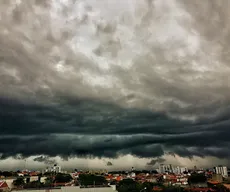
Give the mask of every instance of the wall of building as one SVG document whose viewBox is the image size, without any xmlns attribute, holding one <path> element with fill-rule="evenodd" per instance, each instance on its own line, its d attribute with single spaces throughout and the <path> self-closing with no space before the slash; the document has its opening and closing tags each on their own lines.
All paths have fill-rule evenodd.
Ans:
<svg viewBox="0 0 230 192">
<path fill-rule="evenodd" d="M 32 190 L 28 189 L 29 190 L 25 189 L 27 190 L 21 190 L 16 192 L 62 192 L 62 190 L 60 189 L 44 189 L 38 190 L 30 189 Z"/>
<path fill-rule="evenodd" d="M 217 166 L 219 167 L 215 167 L 215 170 L 216 174 L 221 174 L 222 176 L 227 178 L 228 176 L 228 172 L 227 167 L 223 166 Z"/>
<path fill-rule="evenodd" d="M 39 177 L 37 176 L 31 176 L 30 178 L 30 182 L 37 181 L 38 181 Z"/>
<path fill-rule="evenodd" d="M 73 187 L 63 187 L 60 189 L 50 189 L 46 190 L 48 189 L 40 190 L 20 190 L 20 192 L 116 192 L 116 191 L 115 187 L 111 187 L 95 188 L 82 188 L 75 186 Z"/>
<path fill-rule="evenodd" d="M 5 180 L 7 184 L 10 189 L 14 187 L 13 182 L 15 179 L 3 179 Z"/>
<path fill-rule="evenodd" d="M 115 192 L 114 188 L 112 187 L 95 188 L 88 188 L 72 187 L 63 187 L 61 188 L 62 192 Z"/>
<path fill-rule="evenodd" d="M 212 176 L 212 180 L 215 181 L 222 183 L 223 182 L 223 178 L 221 174 L 213 174 Z"/>
</svg>

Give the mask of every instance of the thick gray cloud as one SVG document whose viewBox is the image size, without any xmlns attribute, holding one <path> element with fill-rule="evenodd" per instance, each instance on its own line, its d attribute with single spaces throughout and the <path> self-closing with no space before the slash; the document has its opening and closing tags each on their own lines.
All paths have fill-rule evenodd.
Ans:
<svg viewBox="0 0 230 192">
<path fill-rule="evenodd" d="M 110 162 L 107 162 L 107 166 L 113 166 L 112 162 L 108 161 Z"/>
<path fill-rule="evenodd" d="M 146 164 L 149 166 L 153 166 L 157 164 L 157 163 L 161 163 L 165 162 L 165 159 L 161 157 L 160 157 L 153 159 L 149 162 Z"/>
<path fill-rule="evenodd" d="M 47 165 L 52 165 L 57 164 L 57 163 L 55 159 L 52 159 L 47 156 L 38 156 L 40 157 L 35 157 L 33 160 L 38 162 L 42 162 L 46 164 Z"/>
<path fill-rule="evenodd" d="M 54 157 L 58 155 L 64 158 L 75 156 L 102 157 L 110 157 L 114 158 L 122 155 L 129 154 L 139 157 L 157 158 L 166 153 L 172 153 L 191 158 L 195 155 L 200 157 L 213 156 L 224 158 L 229 157 L 229 109 L 229 49 L 227 40 L 230 36 L 228 17 L 229 2 L 220 0 L 187 1 L 173 0 L 167 3 L 160 0 L 150 1 L 131 0 L 127 1 L 96 0 L 74 1 L 19 1 L 10 0 L 0 2 L 0 25 L 2 29 L 0 35 L 0 148 L 1 158 L 19 155 L 26 157 L 33 155 L 41 155 Z"/>
</svg>

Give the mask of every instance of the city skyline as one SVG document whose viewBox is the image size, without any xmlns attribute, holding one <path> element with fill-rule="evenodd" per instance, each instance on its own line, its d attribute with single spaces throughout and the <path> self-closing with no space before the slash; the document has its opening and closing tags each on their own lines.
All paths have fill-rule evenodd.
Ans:
<svg viewBox="0 0 230 192">
<path fill-rule="evenodd" d="M 13 170 L 15 171 L 19 169 L 23 170 L 28 169 L 33 170 L 35 169 L 40 170 L 44 170 L 48 167 L 56 164 L 62 167 L 62 169 L 69 170 L 79 169 L 86 170 L 98 170 L 105 169 L 110 171 L 115 170 L 129 170 L 133 167 L 138 170 L 154 170 L 158 169 L 160 164 L 178 166 L 182 167 L 186 167 L 190 169 L 194 169 L 194 167 L 200 168 L 204 168 L 204 169 L 208 168 L 210 169 L 219 165 L 222 164 L 230 167 L 230 165 L 225 163 L 228 161 L 216 159 L 195 159 L 195 161 L 189 160 L 185 158 L 177 157 L 176 159 L 170 158 L 162 160 L 157 162 L 157 159 L 146 159 L 142 158 L 142 159 L 137 158 L 130 155 L 127 155 L 122 158 L 116 159 L 93 159 L 77 158 L 73 158 L 68 160 L 64 160 L 59 157 L 53 158 L 46 157 L 46 160 L 42 159 L 45 161 L 34 161 L 34 160 L 42 157 L 38 156 L 31 157 L 27 159 L 8 159 L 1 161 L 0 166 L 0 170 Z M 206 164 L 211 161 L 213 162 L 210 164 Z M 108 163 L 109 162 L 112 164 L 108 165 Z"/>
<path fill-rule="evenodd" d="M 230 4 L 220 0 L 187 1 L 179 0 L 164 1 L 160 0 L 104 0 L 54 1 L 38 0 L 22 1 L 9 0 L 0 2 L 0 23 L 1 30 L 0 35 L 0 169 L 8 169 L 25 166 L 23 158 L 27 159 L 27 166 L 42 167 L 52 158 L 63 167 L 73 167 L 77 166 L 93 168 L 111 168 L 115 169 L 133 167 L 145 168 L 160 162 L 176 164 L 188 167 L 199 166 L 214 166 L 220 164 L 229 166 L 230 152 L 229 108 L 230 104 L 229 89 L 229 46 L 227 41 L 230 36 L 230 29 L 228 20 Z M 41 156 L 48 157 L 42 160 Z"/>
</svg>

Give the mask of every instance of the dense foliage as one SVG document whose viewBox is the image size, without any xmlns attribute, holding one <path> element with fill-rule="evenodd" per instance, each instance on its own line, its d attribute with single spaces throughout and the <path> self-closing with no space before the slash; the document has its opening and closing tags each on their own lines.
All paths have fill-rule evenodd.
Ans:
<svg viewBox="0 0 230 192">
<path fill-rule="evenodd" d="M 129 191 L 130 192 L 134 192 L 138 191 L 138 192 L 142 189 L 141 188 L 140 184 L 139 184 L 133 180 L 131 179 L 127 179 L 120 181 L 117 187 L 118 192 L 125 192 Z"/>
<path fill-rule="evenodd" d="M 159 178 L 156 183 L 148 182 L 140 183 L 132 179 L 125 179 L 119 182 L 115 182 L 117 189 L 118 192 L 153 192 L 151 191 L 160 192 L 184 192 L 184 189 L 182 187 L 164 186 L 163 183 L 163 178 Z M 17 187 L 32 188 L 41 188 L 52 187 L 54 183 L 66 183 L 72 181 L 72 179 L 71 175 L 62 173 L 57 173 L 59 174 L 48 176 L 44 184 L 39 181 L 25 182 L 25 178 L 23 177 L 18 177 L 18 178 L 14 180 L 13 184 Z M 99 175 L 87 174 L 80 174 L 77 183 L 81 185 L 82 186 L 88 186 L 96 185 L 94 186 L 100 185 L 107 186 L 107 182 L 105 178 L 105 177 Z M 197 183 L 202 183 L 207 181 L 207 177 L 203 174 L 199 174 L 195 173 L 190 176 L 188 180 L 190 184 Z M 211 187 L 217 192 L 229 192 L 226 187 L 223 186 L 225 185 L 216 185 Z"/>
<path fill-rule="evenodd" d="M 23 186 L 25 183 L 24 178 L 22 177 L 18 177 L 17 179 L 13 181 L 13 185 L 17 187 Z"/>
<path fill-rule="evenodd" d="M 91 174 L 80 174 L 79 177 L 78 181 L 80 185 L 84 186 L 93 185 L 107 185 L 107 181 L 106 181 L 105 177 L 101 176 L 99 176 Z"/>
<path fill-rule="evenodd" d="M 16 187 L 31 188 L 43 188 L 52 187 L 54 183 L 67 183 L 71 181 L 73 179 L 70 174 L 69 174 L 57 173 L 59 174 L 47 176 L 45 183 L 41 183 L 40 178 L 36 181 L 33 181 L 29 182 L 29 177 L 19 177 L 13 181 L 13 185 Z"/>
<path fill-rule="evenodd" d="M 70 174 L 58 173 L 55 177 L 55 178 L 54 182 L 59 183 L 67 183 L 71 181 L 72 179 L 71 175 Z"/>
<path fill-rule="evenodd" d="M 191 175 L 188 179 L 188 183 L 191 185 L 192 184 L 200 183 L 204 183 L 207 182 L 207 178 L 204 174 L 194 173 L 192 174 Z"/>
<path fill-rule="evenodd" d="M 154 191 L 154 187 L 155 187 L 155 191 L 159 191 L 157 190 L 161 189 L 161 192 L 182 192 L 184 188 L 176 187 L 169 186 L 171 187 L 165 187 L 162 185 L 157 183 L 147 182 L 142 183 L 142 184 L 135 181 L 131 179 L 126 179 L 121 181 L 120 181 L 117 187 L 118 192 L 139 192 L 141 191 L 146 192 L 150 192 Z"/>
<path fill-rule="evenodd" d="M 9 177 L 13 177 L 18 176 L 17 172 L 5 171 L 0 171 L 0 176 Z"/>
</svg>

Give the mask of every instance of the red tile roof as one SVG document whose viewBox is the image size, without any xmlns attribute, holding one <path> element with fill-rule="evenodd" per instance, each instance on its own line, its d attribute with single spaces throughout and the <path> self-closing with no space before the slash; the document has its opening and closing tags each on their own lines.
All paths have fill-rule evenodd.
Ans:
<svg viewBox="0 0 230 192">
<path fill-rule="evenodd" d="M 152 190 L 155 191 L 162 191 L 162 188 L 155 186 L 155 188 L 154 186 Z"/>
<path fill-rule="evenodd" d="M 230 189 L 230 184 L 224 184 L 224 188 L 225 187 L 228 189 Z"/>
<path fill-rule="evenodd" d="M 208 181 L 208 183 L 215 185 L 220 184 L 220 182 L 216 181 L 210 181 L 212 180 Z"/>
<path fill-rule="evenodd" d="M 28 175 L 33 176 L 37 176 L 39 174 L 36 172 L 32 172 Z"/>
<path fill-rule="evenodd" d="M 4 181 L 0 181 L 0 189 L 8 188 L 8 184 Z"/>
</svg>

